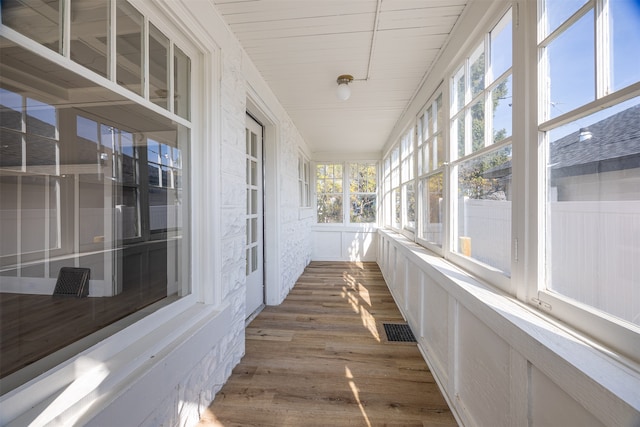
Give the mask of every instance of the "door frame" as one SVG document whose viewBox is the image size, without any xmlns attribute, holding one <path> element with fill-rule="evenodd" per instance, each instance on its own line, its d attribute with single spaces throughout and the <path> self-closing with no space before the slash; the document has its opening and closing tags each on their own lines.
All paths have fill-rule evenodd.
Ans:
<svg viewBox="0 0 640 427">
<path fill-rule="evenodd" d="M 280 225 L 278 221 L 279 216 L 280 196 L 277 177 L 278 173 L 278 151 L 280 131 L 277 125 L 277 117 L 249 84 L 247 90 L 246 113 L 263 125 L 263 169 L 264 173 L 263 198 L 263 237 L 264 287 L 265 305 L 279 305 L 282 301 L 280 286 L 279 243 Z"/>
</svg>

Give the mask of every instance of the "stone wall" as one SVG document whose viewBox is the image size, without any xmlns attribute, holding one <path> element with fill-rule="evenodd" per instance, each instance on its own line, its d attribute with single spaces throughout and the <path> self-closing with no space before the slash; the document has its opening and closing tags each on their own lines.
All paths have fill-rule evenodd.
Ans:
<svg viewBox="0 0 640 427">
<path fill-rule="evenodd" d="M 311 260 L 311 226 L 315 224 L 314 217 L 301 218 L 298 183 L 298 166 L 299 148 L 303 141 L 301 136 L 290 119 L 286 117 L 282 124 L 282 139 L 280 147 L 279 166 L 281 204 L 280 209 L 280 270 L 281 274 L 280 293 L 280 302 L 284 299 Z"/>
</svg>

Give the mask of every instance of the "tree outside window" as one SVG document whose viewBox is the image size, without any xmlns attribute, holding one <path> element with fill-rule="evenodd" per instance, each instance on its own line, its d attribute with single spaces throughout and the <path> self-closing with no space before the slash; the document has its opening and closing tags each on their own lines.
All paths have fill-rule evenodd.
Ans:
<svg viewBox="0 0 640 427">
<path fill-rule="evenodd" d="M 375 163 L 356 162 L 348 164 L 333 163 L 316 164 L 317 223 L 375 223 L 377 219 L 377 167 Z"/>
</svg>

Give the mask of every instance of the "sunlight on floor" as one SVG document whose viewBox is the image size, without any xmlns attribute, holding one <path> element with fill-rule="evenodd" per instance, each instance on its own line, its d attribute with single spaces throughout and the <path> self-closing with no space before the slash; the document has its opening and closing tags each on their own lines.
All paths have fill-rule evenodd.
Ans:
<svg viewBox="0 0 640 427">
<path fill-rule="evenodd" d="M 208 408 L 207 408 L 202 415 L 199 425 L 205 425 L 208 427 L 224 427 L 224 424 L 218 420 L 214 413 Z"/>
<path fill-rule="evenodd" d="M 348 301 L 355 313 L 359 313 L 361 317 L 363 325 L 379 343 L 381 341 L 376 322 L 375 317 L 371 315 L 364 305 L 365 304 L 371 307 L 371 300 L 368 290 L 358 282 L 356 280 L 349 272 L 343 272 L 343 280 L 348 284 L 342 287 L 341 296 Z"/>
<path fill-rule="evenodd" d="M 369 419 L 362 403 L 359 397 L 359 391 L 353 380 L 354 378 L 352 374 L 350 369 L 345 365 L 345 375 L 348 380 L 349 385 L 352 392 L 361 412 L 366 423 L 368 427 L 371 427 L 371 423 Z"/>
</svg>

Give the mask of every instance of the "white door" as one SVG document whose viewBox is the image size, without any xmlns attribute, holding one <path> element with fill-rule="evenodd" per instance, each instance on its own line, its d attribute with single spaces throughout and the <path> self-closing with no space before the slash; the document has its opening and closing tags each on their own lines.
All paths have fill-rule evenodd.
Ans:
<svg viewBox="0 0 640 427">
<path fill-rule="evenodd" d="M 246 226 L 246 284 L 247 288 L 246 297 L 246 318 L 264 304 L 263 252 L 263 182 L 262 159 L 262 126 L 247 115 L 246 120 L 246 195 L 247 199 Z"/>
</svg>

